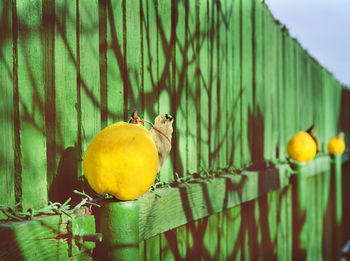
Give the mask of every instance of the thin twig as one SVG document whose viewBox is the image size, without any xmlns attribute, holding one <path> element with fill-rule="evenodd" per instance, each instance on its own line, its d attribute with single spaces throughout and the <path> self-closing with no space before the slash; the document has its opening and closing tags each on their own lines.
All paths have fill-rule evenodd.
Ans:
<svg viewBox="0 0 350 261">
<path fill-rule="evenodd" d="M 159 129 L 154 126 L 154 124 L 147 120 L 143 119 L 142 120 L 151 125 L 153 129 L 154 129 L 159 133 L 165 137 L 169 143 L 171 143 L 170 139 L 161 131 Z"/>
</svg>

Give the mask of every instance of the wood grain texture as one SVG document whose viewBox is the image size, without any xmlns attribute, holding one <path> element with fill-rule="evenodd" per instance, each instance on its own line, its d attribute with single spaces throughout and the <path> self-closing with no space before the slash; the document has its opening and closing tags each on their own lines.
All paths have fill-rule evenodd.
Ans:
<svg viewBox="0 0 350 261">
<path fill-rule="evenodd" d="M 79 27 L 80 33 L 79 37 L 80 63 L 80 81 L 81 103 L 81 115 L 82 127 L 81 131 L 82 139 L 82 151 L 85 152 L 88 145 L 96 134 L 101 130 L 101 116 L 100 111 L 101 107 L 100 98 L 100 90 L 99 86 L 100 84 L 99 63 L 94 61 L 99 61 L 99 34 L 98 30 L 99 26 L 98 9 L 98 1 L 79 1 Z"/>
<path fill-rule="evenodd" d="M 165 231 L 223 210 L 253 199 L 268 192 L 288 185 L 287 179 L 288 173 L 283 165 L 280 169 L 268 169 L 262 173 L 256 172 L 245 172 L 240 175 L 229 175 L 204 182 L 182 185 L 178 188 L 160 189 L 153 193 L 148 193 L 140 198 L 140 240 L 146 239 Z"/>
<path fill-rule="evenodd" d="M 233 41 L 231 46 L 233 53 L 233 70 L 232 77 L 233 77 L 231 90 L 233 94 L 233 108 L 232 108 L 234 116 L 233 117 L 233 131 L 232 144 L 231 148 L 233 157 L 233 165 L 237 167 L 242 167 L 242 142 L 241 135 L 242 137 L 241 122 L 241 110 L 242 102 L 241 81 L 240 74 L 241 76 L 240 55 L 241 46 L 240 37 L 240 31 L 241 33 L 240 24 L 241 14 L 240 10 L 241 0 L 235 0 L 233 3 L 233 16 L 232 23 L 233 37 Z"/>
<path fill-rule="evenodd" d="M 122 7 L 122 0 L 112 0 L 107 2 L 107 31 L 106 35 L 107 49 L 106 53 L 107 65 L 107 97 L 108 119 L 108 125 L 109 125 L 118 121 L 124 120 L 124 103 L 122 102 L 124 98 L 123 73 L 123 54 L 124 56 L 123 47 L 123 27 L 121 26 L 123 22 Z"/>
<path fill-rule="evenodd" d="M 3 18 L 3 28 L 0 32 L 0 36 L 2 47 L 0 50 L 0 78 L 2 79 L 0 83 L 0 96 L 2 97 L 0 101 L 0 150 L 0 185 L 1 197 L 0 204 L 15 204 L 15 164 L 14 166 L 15 158 L 15 141 L 14 136 L 15 130 L 13 117 L 15 113 L 14 94 L 14 83 L 15 79 L 13 72 L 13 41 L 11 36 L 12 34 L 12 2 L 6 1 L 0 3 L 0 13 L 6 14 Z M 3 217 L 0 213 L 0 219 Z"/>
<path fill-rule="evenodd" d="M 243 166 L 249 165 L 251 161 L 253 132 L 249 129 L 255 127 L 251 125 L 252 120 L 251 122 L 248 116 L 253 115 L 253 74 L 253 42 L 252 37 L 253 33 L 252 14 L 252 0 L 248 1 L 241 1 L 241 20 L 240 18 L 241 26 L 240 25 L 241 32 L 240 36 L 241 44 L 240 56 L 241 74 L 241 93 L 242 97 L 241 102 L 241 128 L 242 150 L 242 160 Z"/>
<path fill-rule="evenodd" d="M 198 4 L 196 1 L 184 1 L 185 13 L 185 25 L 187 29 L 185 29 L 186 33 L 186 39 L 184 47 L 188 48 L 186 54 L 186 60 L 181 67 L 180 72 L 185 69 L 187 72 L 186 76 L 187 94 L 187 123 L 186 121 L 187 130 L 186 134 L 187 140 L 187 159 L 188 163 L 186 173 L 193 173 L 199 170 L 199 155 L 200 151 L 198 147 L 200 139 L 199 133 L 200 115 L 201 113 L 199 105 L 200 97 L 199 98 L 200 88 L 200 79 L 197 71 L 199 64 L 196 64 L 197 50 L 200 39 L 198 9 L 196 9 Z M 183 82 L 176 83 L 181 86 Z M 181 10 L 179 10 L 179 15 L 180 17 Z"/>
<path fill-rule="evenodd" d="M 23 2 L 21 1 L 16 2 L 18 25 L 18 70 L 19 124 L 20 142 L 21 178 L 16 181 L 21 188 L 22 194 L 21 200 L 23 209 L 32 208 L 38 208 L 47 204 L 47 167 L 45 117 L 45 101 L 44 80 L 43 75 L 45 70 L 43 63 L 43 53 L 41 48 L 43 44 L 41 40 L 43 27 L 42 26 L 42 8 L 41 1 L 37 0 Z"/>
<path fill-rule="evenodd" d="M 95 247 L 95 243 L 78 241 L 78 237 L 83 235 L 95 233 L 95 216 L 82 216 L 74 215 L 72 220 L 64 215 L 55 215 L 36 218 L 30 221 L 16 222 L 11 222 L 0 225 L 0 234 L 1 238 L 8 238 L 0 243 L 0 260 L 49 260 L 51 259 L 66 260 L 70 257 L 77 257 L 83 253 Z"/>
<path fill-rule="evenodd" d="M 199 62 L 198 62 L 200 78 L 200 112 L 199 117 L 200 121 L 199 125 L 200 129 L 200 169 L 209 169 L 209 134 L 208 130 L 209 122 L 209 106 L 208 108 L 209 100 L 209 43 L 210 43 L 208 35 L 209 35 L 208 10 L 209 1 L 201 1 L 198 3 L 199 13 L 199 28 L 200 40 L 198 44 L 197 42 L 199 55 L 198 56 Z"/>
</svg>

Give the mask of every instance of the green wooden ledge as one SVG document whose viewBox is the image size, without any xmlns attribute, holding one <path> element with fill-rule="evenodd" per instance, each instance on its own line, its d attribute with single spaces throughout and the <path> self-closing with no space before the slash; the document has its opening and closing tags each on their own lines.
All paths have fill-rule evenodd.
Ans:
<svg viewBox="0 0 350 261">
<path fill-rule="evenodd" d="M 255 199 L 271 191 L 281 189 L 290 184 L 289 178 L 292 174 L 291 167 L 287 164 L 281 164 L 261 171 L 244 171 L 239 174 L 225 175 L 206 181 L 195 183 L 182 184 L 176 188 L 168 188 L 158 189 L 154 192 L 149 192 L 139 199 L 140 208 L 139 221 L 139 241 L 144 240 L 177 227 L 210 215 Z M 330 156 L 325 154 L 319 156 L 312 161 L 304 165 L 308 178 L 330 169 Z"/>
<path fill-rule="evenodd" d="M 35 218 L 31 220 L 19 222 L 10 222 L 0 224 L 0 254 L 0 260 L 67 260 L 70 258 L 85 256 L 90 256 L 95 245 L 93 241 L 97 240 L 95 232 L 95 217 L 92 215 L 88 216 L 72 215 L 72 218 L 65 215 L 53 215 Z"/>
<path fill-rule="evenodd" d="M 348 152 L 346 155 L 331 158 L 328 154 L 320 155 L 312 161 L 306 164 L 295 165 L 297 171 L 293 171 L 289 164 L 282 164 L 259 171 L 244 171 L 239 174 L 229 174 L 203 181 L 183 184 L 175 188 L 164 188 L 149 192 L 136 201 L 124 202 L 111 202 L 101 208 L 101 220 L 107 225 L 103 234 L 102 246 L 106 244 L 118 245 L 119 249 L 113 250 L 113 256 L 127 256 L 131 253 L 137 254 L 137 243 L 154 236 L 196 220 L 255 199 L 272 191 L 281 189 L 291 184 L 290 177 L 299 175 L 298 169 L 301 169 L 307 178 L 326 171 L 332 170 L 334 163 L 338 169 L 335 173 L 341 173 L 341 165 L 349 160 Z M 0 242 L 0 259 L 9 260 L 22 259 L 26 260 L 53 259 L 67 259 L 87 253 L 91 256 L 91 251 L 95 246 L 96 237 L 94 216 L 76 216 L 72 219 L 65 215 L 56 215 L 37 218 L 31 221 L 17 222 L 12 222 L 0 224 L 0 238 L 7 238 Z M 341 177 L 337 174 L 336 180 L 337 188 L 341 182 Z M 336 207 L 337 217 L 341 215 L 341 207 Z M 126 234 L 125 228 L 131 221 L 132 225 Z M 336 201 L 342 202 L 338 192 Z M 118 239 L 120 234 L 125 234 L 125 238 Z M 111 224 L 115 227 L 113 231 L 109 228 Z M 109 218 L 116 214 L 118 218 Z"/>
</svg>

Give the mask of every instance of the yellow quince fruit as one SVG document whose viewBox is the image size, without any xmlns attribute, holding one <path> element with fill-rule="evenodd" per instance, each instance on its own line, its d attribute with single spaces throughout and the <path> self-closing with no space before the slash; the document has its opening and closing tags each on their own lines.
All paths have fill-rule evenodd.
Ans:
<svg viewBox="0 0 350 261">
<path fill-rule="evenodd" d="M 317 150 L 317 145 L 315 141 L 311 135 L 308 132 L 304 131 L 300 131 L 294 135 L 288 143 L 287 146 L 287 152 L 290 157 L 295 160 L 299 162 L 306 162 L 310 161 L 315 157 Z"/>
<path fill-rule="evenodd" d="M 121 200 L 135 200 L 147 192 L 154 182 L 157 174 L 159 160 L 156 146 L 147 129 L 140 124 L 122 122 L 118 122 L 105 128 L 95 136 L 89 145 L 85 153 L 83 161 L 83 172 L 91 187 L 99 194 L 110 194 Z"/>
<path fill-rule="evenodd" d="M 334 137 L 329 141 L 328 146 L 328 152 L 331 154 L 343 154 L 345 150 L 344 134 L 342 131 L 339 135 Z"/>
</svg>

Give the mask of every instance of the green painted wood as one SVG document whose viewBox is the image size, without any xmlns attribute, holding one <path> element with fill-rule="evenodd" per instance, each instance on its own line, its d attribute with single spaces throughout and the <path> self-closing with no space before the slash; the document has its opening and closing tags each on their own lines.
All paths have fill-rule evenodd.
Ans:
<svg viewBox="0 0 350 261">
<path fill-rule="evenodd" d="M 156 5 L 157 2 L 152 0 L 148 0 L 146 1 L 142 1 L 143 18 L 143 38 L 144 76 L 144 117 L 149 120 L 153 121 L 155 117 L 159 111 L 159 98 L 158 83 L 159 77 L 157 69 L 158 67 L 158 40 L 157 17 L 158 13 Z"/>
<path fill-rule="evenodd" d="M 333 232 L 334 231 L 332 227 L 333 221 L 332 208 L 333 210 L 333 201 L 331 195 L 332 195 L 331 176 L 331 171 L 329 170 L 323 173 L 324 176 L 322 180 L 321 189 L 320 188 L 322 195 L 321 197 L 322 201 L 322 208 L 324 219 L 324 224 L 323 229 L 324 233 L 323 244 L 325 246 L 332 246 L 333 242 L 334 242 L 333 237 L 334 237 Z M 324 259 L 328 260 L 332 259 L 332 252 L 333 252 L 331 247 L 324 249 L 324 254 L 323 252 Z"/>
<path fill-rule="evenodd" d="M 178 251 L 178 255 L 179 259 L 183 260 L 186 258 L 188 241 L 187 236 L 187 228 L 186 226 L 182 226 L 176 229 L 176 239 Z"/>
<path fill-rule="evenodd" d="M 103 236 L 101 246 L 102 249 L 99 252 L 103 260 L 139 260 L 139 212 L 140 206 L 138 201 L 131 201 L 119 202 L 110 200 L 104 203 L 101 210 L 100 223 L 100 229 Z"/>
<path fill-rule="evenodd" d="M 242 161 L 243 165 L 249 165 L 251 161 L 251 147 L 248 145 L 252 144 L 253 134 L 249 129 L 254 127 L 249 125 L 250 120 L 249 117 L 253 112 L 252 96 L 253 96 L 252 86 L 253 82 L 252 72 L 253 64 L 253 58 L 252 33 L 253 29 L 252 20 L 252 0 L 248 1 L 241 1 L 241 20 L 240 18 L 241 26 L 240 25 L 241 33 L 241 49 L 240 51 L 241 55 L 240 59 L 241 71 L 241 91 L 242 95 L 241 104 L 241 129 L 242 151 Z"/>
<path fill-rule="evenodd" d="M 237 104 L 235 104 L 233 92 L 234 88 L 233 81 L 233 42 L 234 36 L 233 23 L 234 1 L 226 1 L 226 13 L 227 29 L 225 32 L 225 45 L 226 55 L 225 60 L 226 66 L 225 70 L 226 78 L 225 82 L 226 86 L 225 91 L 226 89 L 226 140 L 226 165 L 233 166 L 234 158 L 233 152 L 235 136 L 234 135 L 235 109 L 237 108 Z"/>
<path fill-rule="evenodd" d="M 0 224 L 0 237 L 8 239 L 0 242 L 0 259 L 3 260 L 66 260 L 74 256 L 77 260 L 80 253 L 87 252 L 91 256 L 91 250 L 95 244 L 94 242 L 81 241 L 85 235 L 90 235 L 95 233 L 95 216 L 85 216 L 73 215 L 72 219 L 65 215 L 54 215 L 50 216 L 37 217 L 30 221 L 16 222 L 11 222 Z"/>
<path fill-rule="evenodd" d="M 293 235 L 292 258 L 301 258 L 309 260 L 318 260 L 322 259 L 323 253 L 323 241 L 322 237 L 315 237 L 312 235 L 324 235 L 323 228 L 324 230 L 324 225 L 323 220 L 319 218 L 324 212 L 322 196 L 323 191 L 321 186 L 324 175 L 310 175 L 311 168 L 304 164 L 299 164 L 297 167 L 297 175 L 293 177 L 292 185 L 293 211 L 293 221 L 292 225 L 293 229 Z M 330 168 L 323 170 L 314 169 L 313 171 L 318 174 L 328 170 Z"/>
<path fill-rule="evenodd" d="M 332 213 L 333 217 L 332 228 L 334 237 L 333 242 L 333 258 L 341 258 L 341 250 L 343 242 L 343 211 L 342 207 L 343 203 L 342 201 L 346 201 L 346 199 L 342 197 L 342 155 L 333 155 L 332 159 L 331 168 L 332 182 L 330 183 L 332 187 L 331 188 L 331 193 L 334 194 L 330 197 L 333 202 L 333 206 Z"/>
<path fill-rule="evenodd" d="M 123 61 L 124 54 L 123 45 L 124 41 L 123 36 L 123 26 L 122 28 L 123 21 L 122 0 L 112 0 L 107 2 L 107 29 L 106 36 L 107 48 L 106 52 L 107 66 L 107 97 L 108 119 L 108 125 L 109 125 L 118 121 L 125 120 L 124 117 L 124 92 L 123 77 L 124 59 Z"/>
<path fill-rule="evenodd" d="M 208 134 L 209 138 L 208 142 L 209 148 L 209 168 L 211 169 L 218 168 L 219 155 L 220 151 L 219 146 L 220 124 L 220 76 L 220 54 L 219 50 L 220 46 L 220 32 L 219 28 L 220 24 L 220 19 L 218 10 L 218 6 L 213 2 L 208 2 L 208 18 L 209 48 L 208 52 L 209 66 L 208 97 L 208 107 L 209 111 L 208 116 Z"/>
<path fill-rule="evenodd" d="M 95 88 L 100 84 L 99 63 L 94 61 L 99 61 L 99 34 L 98 30 L 99 26 L 98 7 L 98 1 L 79 1 L 79 41 L 80 63 L 80 72 L 78 81 L 81 97 L 80 95 L 81 103 L 81 119 L 82 151 L 85 152 L 86 148 L 93 138 L 101 129 L 101 117 L 100 110 L 101 106 L 100 101 L 100 88 Z"/>
<path fill-rule="evenodd" d="M 200 123 L 200 115 L 201 113 L 199 105 L 200 81 L 199 75 L 197 75 L 197 71 L 199 64 L 196 64 L 197 50 L 198 46 L 200 43 L 199 20 L 197 6 L 197 1 L 184 1 L 184 7 L 187 8 L 187 23 L 185 23 L 187 33 L 186 36 L 185 47 L 188 47 L 186 63 L 181 66 L 182 70 L 187 70 L 187 112 L 186 132 L 187 142 L 187 161 L 188 163 L 186 171 L 190 173 L 193 173 L 199 170 L 199 166 L 200 160 L 199 155 L 199 131 L 198 126 Z M 179 21 L 181 21 L 180 15 L 181 11 L 179 9 Z M 181 81 L 176 84 L 181 86 Z"/>
<path fill-rule="evenodd" d="M 185 176 L 189 169 L 189 146 L 190 134 L 196 133 L 196 129 L 190 130 L 189 127 L 190 115 L 196 117 L 196 113 L 195 108 L 192 107 L 194 97 L 189 95 L 189 91 L 194 80 L 194 76 L 190 68 L 191 66 L 193 69 L 193 65 L 188 64 L 193 55 L 192 50 L 193 45 L 189 41 L 194 38 L 190 36 L 196 32 L 189 27 L 189 16 L 195 15 L 190 8 L 188 2 L 182 1 L 173 7 L 176 12 L 177 18 L 176 31 L 177 41 L 175 47 L 175 54 L 172 61 L 173 87 L 173 92 L 169 94 L 172 98 L 173 107 L 176 111 L 175 122 L 176 120 L 176 141 L 173 148 L 184 152 L 180 154 L 173 150 L 172 156 L 177 160 L 174 163 L 175 172 L 180 176 Z M 190 25 L 196 25 L 193 20 Z M 196 145 L 191 144 L 193 148 Z M 190 154 L 195 156 L 195 153 Z M 191 112 L 189 110 L 191 105 Z M 189 81 L 191 79 L 191 84 Z"/>
<path fill-rule="evenodd" d="M 218 213 L 218 242 L 219 248 L 217 252 L 217 257 L 220 259 L 227 260 L 228 256 L 227 255 L 227 222 L 226 215 L 225 211 L 223 211 Z"/>
<path fill-rule="evenodd" d="M 233 127 L 233 133 L 231 151 L 232 149 L 231 155 L 232 153 L 231 159 L 233 156 L 233 165 L 237 167 L 242 167 L 242 144 L 241 139 L 242 135 L 241 130 L 241 115 L 242 99 L 240 71 L 241 71 L 240 60 L 241 62 L 240 55 L 241 46 L 240 37 L 240 28 L 241 14 L 240 10 L 241 0 L 235 0 L 233 3 L 233 14 L 231 26 L 233 31 L 232 34 L 233 39 L 232 44 L 232 61 L 233 59 L 232 87 L 233 109 L 232 107 Z"/>
<path fill-rule="evenodd" d="M 176 4 L 169 0 L 164 1 L 157 1 L 157 55 L 158 62 L 157 65 L 157 76 L 158 74 L 157 90 L 159 94 L 159 107 L 156 114 L 163 114 L 167 113 L 174 114 L 176 119 L 176 109 L 175 106 L 177 98 L 181 98 L 182 93 L 179 97 L 173 96 L 176 89 L 175 75 L 176 73 L 175 69 L 176 61 L 174 58 L 175 54 L 175 39 L 172 33 L 173 29 L 172 25 L 175 24 L 175 13 L 173 11 Z M 164 164 L 159 174 L 161 181 L 165 181 L 168 182 L 174 180 L 174 171 L 177 166 L 173 163 L 178 161 L 178 153 L 176 153 L 177 147 L 175 141 L 172 145 L 171 158 L 168 158 Z M 178 126 L 175 119 L 173 126 L 174 128 L 173 139 L 176 141 L 180 134 Z"/>
<path fill-rule="evenodd" d="M 59 258 L 63 259 L 68 257 L 68 244 L 67 240 L 61 239 L 59 240 L 55 239 L 57 236 L 66 234 L 68 232 L 60 224 L 61 221 L 59 216 L 52 216 L 32 221 L 20 222 L 12 222 L 1 225 L 0 233 L 2 238 L 7 238 L 7 240 L 1 242 L 0 249 L 0 256 L 1 260 L 46 260 L 52 258 Z"/>
<path fill-rule="evenodd" d="M 267 24 L 269 32 L 270 38 L 270 42 L 269 47 L 265 47 L 270 49 L 270 55 L 265 58 L 271 61 L 269 73 L 270 75 L 270 82 L 267 86 L 266 95 L 270 96 L 269 112 L 271 119 L 271 129 L 267 130 L 266 134 L 270 136 L 270 140 L 271 144 L 267 143 L 266 142 L 266 146 L 270 146 L 269 158 L 273 160 L 277 158 L 278 138 L 279 134 L 278 129 L 279 124 L 278 117 L 278 110 L 275 109 L 278 108 L 278 59 L 277 32 L 276 23 L 271 11 L 267 9 L 268 14 L 267 20 Z"/>
<path fill-rule="evenodd" d="M 301 116 L 303 115 L 301 113 L 303 105 L 303 98 L 302 93 L 303 87 L 302 82 L 301 55 L 301 50 L 299 42 L 298 43 L 296 39 L 294 39 L 293 43 L 294 53 L 294 57 L 295 57 L 293 65 L 294 67 L 294 74 L 295 80 L 294 85 L 295 83 L 294 92 L 294 100 L 295 98 L 294 104 L 295 124 L 296 130 L 306 130 L 304 129 L 309 127 L 302 122 Z"/>
<path fill-rule="evenodd" d="M 288 173 L 282 164 L 280 169 L 274 168 L 268 169 L 262 172 L 244 172 L 239 175 L 230 175 L 222 176 L 211 181 L 182 185 L 178 188 L 159 189 L 155 192 L 145 194 L 139 199 L 140 203 L 140 240 L 146 239 L 163 232 L 209 215 L 254 199 L 260 195 L 263 195 L 272 190 L 276 190 L 288 185 Z M 277 174 L 280 172 L 286 178 L 281 178 Z"/>
<path fill-rule="evenodd" d="M 56 130 L 57 126 L 56 117 L 55 94 L 55 83 L 54 85 L 55 69 L 54 67 L 55 63 L 54 53 L 55 33 L 55 10 L 54 1 L 42 1 L 42 30 L 41 41 L 43 46 L 42 49 L 43 61 L 42 59 L 43 76 L 44 98 L 44 113 L 45 125 L 46 147 L 46 155 L 47 161 L 46 165 L 47 173 L 47 188 L 49 188 L 56 174 L 56 170 L 58 161 L 57 157 Z"/>
<path fill-rule="evenodd" d="M 171 241 L 171 239 L 170 239 L 175 233 L 175 231 L 173 230 L 161 234 L 160 237 L 160 250 L 161 248 L 160 255 L 160 260 L 176 260 L 176 258 L 179 259 L 178 254 L 179 256 L 177 240 Z M 173 243 L 177 242 L 176 243 L 176 244 Z"/>
<path fill-rule="evenodd" d="M 227 135 L 230 127 L 229 123 L 231 123 L 227 119 L 229 105 L 227 103 L 227 91 L 228 93 L 227 79 L 229 76 L 227 72 L 227 62 L 228 58 L 227 51 L 228 48 L 227 43 L 227 35 L 229 31 L 228 24 L 228 19 L 230 19 L 230 14 L 227 8 L 227 2 L 228 1 L 224 0 L 216 7 L 216 11 L 218 15 L 219 22 L 218 29 L 219 32 L 218 37 L 220 40 L 217 45 L 218 53 L 217 65 L 218 64 L 220 78 L 218 80 L 218 89 L 219 87 L 217 102 L 219 106 L 220 113 L 219 114 L 220 119 L 219 124 L 218 143 L 218 147 L 220 152 L 218 155 L 218 165 L 221 167 L 228 167 L 227 160 L 227 145 L 228 137 Z"/>
<path fill-rule="evenodd" d="M 50 128 L 50 133 L 55 135 L 55 139 L 51 138 L 51 146 L 47 149 L 56 153 L 56 164 L 50 168 L 53 175 L 48 177 L 49 181 L 49 200 L 63 202 L 67 200 L 72 194 L 72 188 L 76 182 L 79 175 L 79 159 L 81 151 L 81 138 L 80 133 L 81 122 L 79 106 L 77 83 L 77 75 L 78 69 L 77 52 L 76 19 L 76 3 L 71 1 L 63 1 L 59 3 L 55 3 L 55 14 L 56 20 L 54 34 L 55 32 L 54 53 L 54 75 L 53 82 L 54 90 L 51 90 L 54 100 L 49 101 L 55 107 L 52 112 L 48 111 L 48 117 L 55 119 L 56 129 Z"/>
<path fill-rule="evenodd" d="M 255 200 L 252 200 L 243 205 L 241 209 L 242 223 L 241 246 L 242 244 L 242 259 L 247 260 L 256 260 L 259 255 L 259 250 L 258 245 L 259 247 L 258 237 L 259 229 L 256 222 L 255 215 L 259 213 L 256 209 L 257 204 Z"/>
<path fill-rule="evenodd" d="M 264 119 L 263 115 L 265 106 L 264 105 L 264 79 L 265 75 L 264 70 L 264 43 L 263 39 L 264 27 L 263 19 L 264 7 L 258 0 L 253 3 L 254 20 L 254 24 L 253 28 L 254 32 L 254 41 L 253 56 L 254 60 L 253 67 L 253 96 L 254 110 L 255 111 L 251 112 L 249 125 L 251 125 L 251 127 L 247 129 L 253 133 L 252 137 L 253 139 L 250 145 L 253 164 L 258 165 L 263 165 L 264 161 L 264 138 L 265 132 Z"/>
<path fill-rule="evenodd" d="M 1 44 L 0 55 L 0 78 L 2 79 L 0 85 L 0 93 L 1 97 L 0 106 L 0 134 L 1 132 L 0 141 L 0 178 L 1 204 L 8 204 L 12 205 L 15 204 L 15 168 L 14 164 L 15 160 L 15 141 L 14 136 L 15 130 L 13 117 L 16 109 L 15 106 L 14 95 L 15 77 L 13 73 L 13 46 L 14 44 L 12 38 L 12 10 L 13 6 L 12 2 L 2 2 L 0 5 L 0 13 L 5 14 L 2 19 L 3 28 L 0 33 Z M 0 213 L 0 219 L 4 218 Z"/>
<path fill-rule="evenodd" d="M 101 129 L 107 126 L 108 124 L 108 90 L 107 86 L 108 82 L 107 75 L 108 75 L 107 56 L 107 25 L 108 21 L 107 16 L 108 18 L 107 11 L 107 5 L 106 1 L 99 1 L 98 5 L 99 21 L 99 63 L 100 85 L 100 96 L 101 108 L 100 112 L 101 116 Z"/>
<path fill-rule="evenodd" d="M 286 139 L 286 134 L 284 126 L 285 126 L 285 121 L 287 120 L 284 116 L 285 112 L 284 111 L 284 102 L 285 104 L 284 95 L 284 89 L 285 87 L 283 67 L 284 63 L 283 58 L 284 47 L 283 38 L 283 31 L 280 29 L 282 25 L 275 21 L 276 39 L 277 59 L 276 63 L 277 77 L 276 81 L 277 95 L 278 119 L 276 123 L 278 132 L 274 134 L 277 136 L 277 140 L 276 155 L 280 160 L 284 160 L 286 158 L 286 154 L 285 149 L 287 144 Z"/>
<path fill-rule="evenodd" d="M 200 41 L 197 42 L 197 49 L 199 53 L 198 58 L 198 72 L 200 75 L 200 79 L 199 83 L 200 89 L 200 109 L 199 118 L 200 122 L 198 127 L 200 127 L 200 169 L 209 169 L 209 134 L 208 130 L 209 122 L 209 106 L 208 108 L 209 100 L 209 45 L 210 42 L 209 37 L 209 16 L 208 9 L 209 1 L 199 1 L 197 6 L 199 10 L 198 12 L 199 20 L 199 29 Z"/>
<path fill-rule="evenodd" d="M 241 206 L 237 206 L 226 210 L 227 233 L 227 242 L 226 240 L 227 248 L 227 255 L 228 259 L 238 260 L 241 259 L 241 248 L 242 248 L 240 239 L 241 233 L 241 221 L 242 223 L 240 212 L 241 214 Z"/>
<path fill-rule="evenodd" d="M 216 214 L 209 216 L 206 221 L 207 222 L 203 240 L 203 248 L 205 249 L 205 253 L 202 254 L 203 258 L 209 260 L 217 260 L 219 256 L 220 248 L 220 244 L 219 240 L 220 236 L 219 231 L 222 227 L 218 226 L 219 222 L 219 214 Z"/>
<path fill-rule="evenodd" d="M 295 125 L 295 114 L 293 108 L 293 95 L 294 75 L 293 77 L 294 67 L 292 66 L 293 56 L 292 41 L 288 31 L 284 31 L 283 38 L 284 36 L 284 51 L 283 55 L 284 59 L 284 99 L 285 100 L 284 107 L 284 116 L 286 120 L 284 125 L 285 135 L 285 141 L 286 143 L 292 138 L 296 131 Z M 286 154 L 286 148 L 285 151 Z"/>
<path fill-rule="evenodd" d="M 95 234 L 96 230 L 95 225 L 95 217 L 92 215 L 88 216 L 78 216 L 74 218 L 68 222 L 68 231 L 72 234 L 72 238 L 70 244 L 70 254 L 72 257 L 77 256 L 85 252 L 87 252 L 91 257 L 92 251 L 96 246 L 96 241 L 89 241 Z"/>
<path fill-rule="evenodd" d="M 140 22 L 141 18 L 140 13 L 140 0 L 133 0 L 131 1 L 125 1 L 125 16 L 126 30 L 125 34 L 126 58 L 126 75 L 124 78 L 124 82 L 128 91 L 128 104 L 127 106 L 128 112 L 136 108 L 141 112 L 142 86 L 141 78 L 142 76 L 142 67 L 141 60 L 142 56 L 141 43 L 141 27 Z"/>
<path fill-rule="evenodd" d="M 23 209 L 32 208 L 38 208 L 47 204 L 47 171 L 45 115 L 45 97 L 43 73 L 44 72 L 43 59 L 46 58 L 42 51 L 43 44 L 41 40 L 42 34 L 42 10 L 41 1 L 34 0 L 25 2 L 19 1 L 16 2 L 18 29 L 14 31 L 18 34 L 18 41 L 17 45 L 18 55 L 18 65 L 16 65 L 18 76 L 19 114 L 17 121 L 20 133 L 20 144 L 15 144 L 20 146 L 20 165 L 21 171 L 17 178 L 16 185 L 21 191 L 18 201 L 22 201 L 22 205 Z"/>
<path fill-rule="evenodd" d="M 146 245 L 145 241 L 141 241 L 139 244 L 139 260 L 142 261 L 146 260 L 146 257 L 145 252 L 146 254 L 145 243 Z"/>
<path fill-rule="evenodd" d="M 291 203 L 291 188 L 289 185 L 280 191 L 279 199 L 277 201 L 278 212 L 277 217 L 277 260 L 292 260 L 292 254 L 291 256 L 292 250 L 292 221 L 291 210 L 292 212 Z"/>
<path fill-rule="evenodd" d="M 263 51 L 264 79 L 264 84 L 263 99 L 264 105 L 263 109 L 264 127 L 264 156 L 265 160 L 269 160 L 273 159 L 274 153 L 273 121 L 274 121 L 272 108 L 273 104 L 274 88 L 275 73 L 274 69 L 275 61 L 275 49 L 273 49 L 274 43 L 274 39 L 272 33 L 273 29 L 271 25 L 272 21 L 271 15 L 266 5 L 264 5 L 263 14 L 263 35 L 264 47 Z"/>
<path fill-rule="evenodd" d="M 145 259 L 148 260 L 160 260 L 160 235 L 158 235 L 144 241 L 145 243 Z"/>
</svg>

